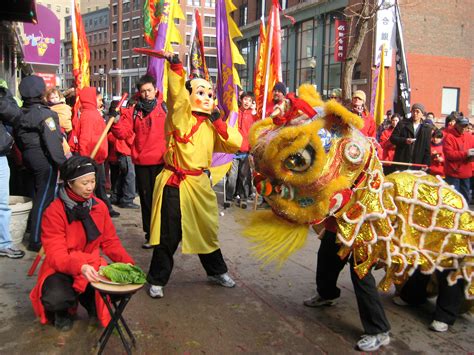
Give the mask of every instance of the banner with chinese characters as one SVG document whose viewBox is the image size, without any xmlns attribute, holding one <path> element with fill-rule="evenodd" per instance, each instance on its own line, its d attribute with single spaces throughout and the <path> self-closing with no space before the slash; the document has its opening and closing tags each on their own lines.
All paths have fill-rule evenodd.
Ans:
<svg viewBox="0 0 474 355">
<path fill-rule="evenodd" d="M 60 24 L 59 20 L 53 12 L 45 6 L 38 4 L 36 5 L 37 13 L 37 24 L 31 23 L 23 23 L 22 43 L 24 52 L 24 62 L 32 64 L 59 65 L 60 59 Z"/>
<path fill-rule="evenodd" d="M 395 25 L 396 21 L 394 0 L 378 0 L 380 10 L 377 11 L 377 15 L 375 36 L 374 59 L 374 65 L 377 66 L 380 64 L 380 49 L 383 45 L 385 46 L 384 57 L 384 67 L 391 67 L 392 63 L 392 51 L 395 46 L 395 35 L 396 27 Z"/>
<path fill-rule="evenodd" d="M 346 56 L 347 47 L 348 25 L 346 20 L 335 19 L 335 38 L 334 61 L 336 62 L 340 62 L 345 60 Z"/>
<path fill-rule="evenodd" d="M 410 106 L 411 92 L 408 68 L 405 53 L 400 12 L 398 5 L 396 5 L 396 79 L 397 85 L 394 106 L 394 111 L 407 118 L 411 118 Z"/>
</svg>

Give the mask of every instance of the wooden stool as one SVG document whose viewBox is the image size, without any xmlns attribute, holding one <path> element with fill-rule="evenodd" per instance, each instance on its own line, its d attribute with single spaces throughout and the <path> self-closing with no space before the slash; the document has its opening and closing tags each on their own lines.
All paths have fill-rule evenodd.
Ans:
<svg viewBox="0 0 474 355">
<path fill-rule="evenodd" d="M 108 310 L 111 316 L 111 320 L 103 332 L 97 344 L 98 349 L 98 354 L 102 354 L 103 351 L 112 333 L 114 328 L 117 329 L 122 342 L 128 354 L 132 354 L 131 347 L 136 345 L 136 340 L 127 324 L 122 316 L 123 311 L 133 295 L 144 286 L 143 284 L 115 285 L 106 284 L 99 282 L 92 282 L 91 284 L 99 293 L 107 307 Z M 120 326 L 120 321 L 131 341 L 131 345 L 125 336 Z M 111 296 L 109 302 L 107 296 Z"/>
</svg>

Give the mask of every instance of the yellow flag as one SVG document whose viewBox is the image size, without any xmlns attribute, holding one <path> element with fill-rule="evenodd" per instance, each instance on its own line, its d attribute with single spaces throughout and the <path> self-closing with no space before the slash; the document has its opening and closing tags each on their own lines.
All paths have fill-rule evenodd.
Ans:
<svg viewBox="0 0 474 355">
<path fill-rule="evenodd" d="M 377 86 L 375 102 L 374 115 L 375 121 L 377 126 L 381 125 L 384 120 L 384 110 L 385 88 L 385 71 L 384 62 L 385 52 L 384 54 L 385 46 L 385 42 L 381 48 L 381 57 L 379 69 L 379 74 L 377 82 Z"/>
</svg>

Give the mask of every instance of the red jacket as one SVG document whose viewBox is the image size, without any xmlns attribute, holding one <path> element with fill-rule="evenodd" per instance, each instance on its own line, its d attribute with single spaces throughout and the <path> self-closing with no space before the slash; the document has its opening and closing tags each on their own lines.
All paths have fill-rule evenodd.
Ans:
<svg viewBox="0 0 474 355">
<path fill-rule="evenodd" d="M 244 110 L 239 110 L 238 123 L 238 127 L 239 131 L 243 138 L 242 143 L 240 149 L 241 152 L 248 152 L 250 148 L 248 138 L 250 128 L 255 121 L 258 120 L 256 116 L 252 115 L 252 109 Z"/>
<path fill-rule="evenodd" d="M 446 176 L 445 175 L 445 171 L 444 167 L 445 163 L 445 159 L 443 149 L 443 144 L 437 145 L 437 146 L 432 143 L 431 144 L 431 164 L 429 168 L 430 174 L 435 175 L 439 175 L 442 177 Z"/>
<path fill-rule="evenodd" d="M 94 87 L 88 87 L 80 90 L 79 98 L 81 105 L 80 116 L 78 122 L 79 127 L 77 130 L 78 136 L 78 145 L 77 149 L 80 155 L 90 157 L 94 148 L 106 126 L 105 121 L 98 111 L 97 107 L 96 90 Z M 106 160 L 108 153 L 108 144 L 106 139 L 104 139 L 100 146 L 98 151 L 94 158 L 94 159 L 98 164 L 102 164 Z"/>
<path fill-rule="evenodd" d="M 88 282 L 81 272 L 82 265 L 87 264 L 92 265 L 97 271 L 101 265 L 107 265 L 106 260 L 100 256 L 100 250 L 114 262 L 135 263 L 123 247 L 117 235 L 106 206 L 101 200 L 94 198 L 95 203 L 91 209 L 91 216 L 101 234 L 96 240 L 87 243 L 85 231 L 81 221 L 73 221 L 70 225 L 67 219 L 64 205 L 61 199 L 57 198 L 45 211 L 43 215 L 41 240 L 46 256 L 39 271 L 37 283 L 31 292 L 30 297 L 35 313 L 39 317 L 42 325 L 48 322 L 41 299 L 43 284 L 47 277 L 58 272 L 70 275 L 74 278 L 73 288 L 79 293 L 85 292 Z M 105 327 L 110 320 L 110 315 L 97 291 L 95 298 L 98 318 Z"/>
<path fill-rule="evenodd" d="M 143 118 L 140 110 L 135 113 L 135 106 L 122 110 L 119 122 L 112 126 L 112 132 L 116 138 L 128 141 L 133 140 L 131 147 L 131 155 L 133 163 L 137 165 L 152 165 L 163 164 L 163 156 L 166 150 L 165 120 L 166 114 L 162 106 L 162 100 L 157 97 L 157 103 L 153 111 Z"/>
<path fill-rule="evenodd" d="M 380 137 L 380 147 L 381 145 L 383 151 L 382 152 L 381 159 L 384 161 L 393 161 L 395 153 L 395 146 L 390 142 L 390 138 L 394 128 L 395 127 L 391 126 L 389 127 L 383 131 Z"/>
<path fill-rule="evenodd" d="M 362 113 L 362 118 L 364 121 L 364 126 L 361 130 L 362 133 L 366 136 L 375 138 L 376 136 L 376 126 L 374 118 L 371 114 L 364 110 Z"/>
<path fill-rule="evenodd" d="M 474 148 L 474 136 L 468 132 L 461 134 L 454 128 L 444 130 L 445 136 L 443 150 L 445 157 L 445 172 L 446 176 L 463 179 L 472 177 L 473 172 L 472 171 L 471 160 L 469 160 L 467 156 L 468 150 Z"/>
</svg>

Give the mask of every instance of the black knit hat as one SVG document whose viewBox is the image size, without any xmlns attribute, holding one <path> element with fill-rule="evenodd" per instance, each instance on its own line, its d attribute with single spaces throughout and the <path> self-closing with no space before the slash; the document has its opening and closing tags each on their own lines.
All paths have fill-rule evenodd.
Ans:
<svg viewBox="0 0 474 355">
<path fill-rule="evenodd" d="M 60 166 L 60 176 L 63 181 L 71 181 L 83 176 L 88 175 L 93 173 L 97 173 L 97 168 L 96 164 L 94 160 L 88 157 L 80 156 L 73 156 Z"/>
<path fill-rule="evenodd" d="M 19 85 L 19 90 L 20 94 L 24 99 L 31 98 L 36 98 L 41 96 L 44 94 L 46 87 L 44 80 L 40 77 L 35 75 L 31 75 L 26 77 L 22 79 Z"/>
<path fill-rule="evenodd" d="M 287 94 L 286 85 L 281 82 L 277 82 L 274 87 L 273 90 L 274 91 L 278 91 L 284 94 L 285 95 Z"/>
</svg>

